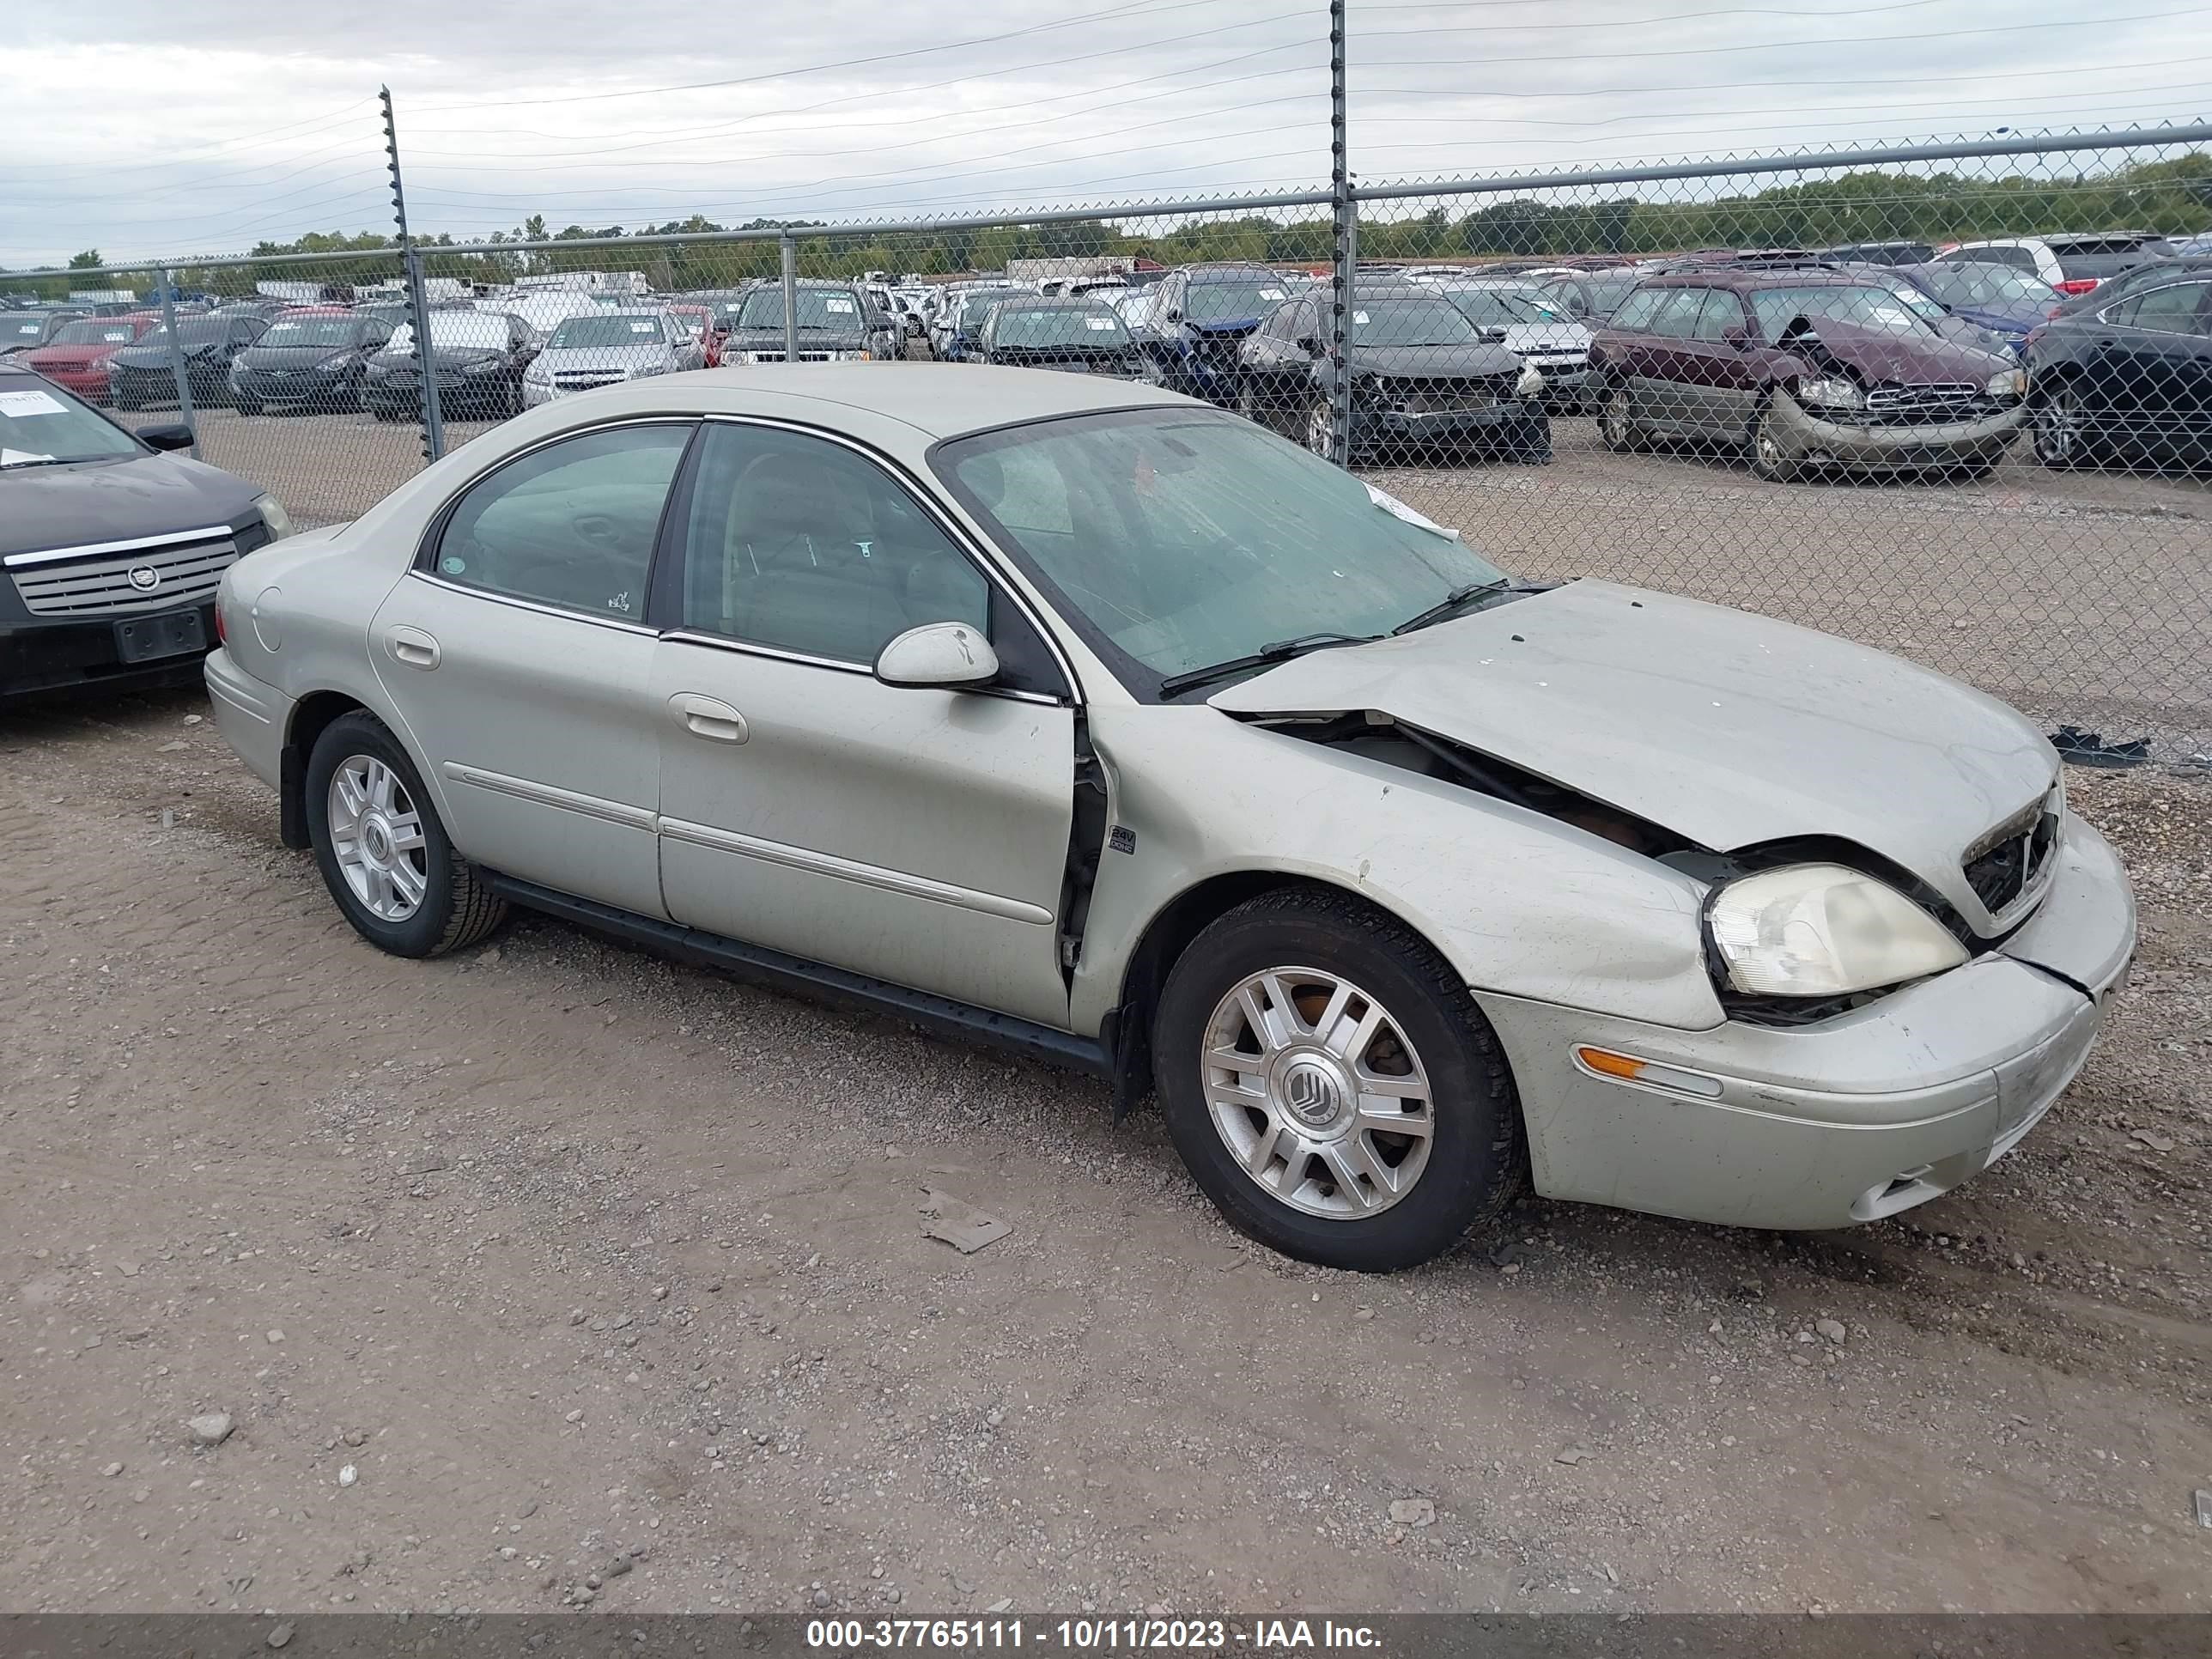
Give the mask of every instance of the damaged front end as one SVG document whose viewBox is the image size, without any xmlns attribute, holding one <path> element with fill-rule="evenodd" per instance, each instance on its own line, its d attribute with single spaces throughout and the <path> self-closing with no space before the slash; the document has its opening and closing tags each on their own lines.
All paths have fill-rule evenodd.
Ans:
<svg viewBox="0 0 2212 1659">
<path fill-rule="evenodd" d="M 1779 345 L 1805 366 L 1797 379 L 1774 389 L 1761 428 L 1762 447 L 1773 446 L 1768 464 L 1834 465 L 1870 470 L 1984 465 L 1993 463 L 2017 435 L 2026 421 L 2024 371 L 2010 365 L 1984 373 L 1979 354 L 1955 353 L 1958 362 L 1935 371 L 1896 361 L 1895 354 L 1869 348 L 1853 337 L 1868 331 L 1800 317 L 1784 334 Z M 1933 378 L 1948 371 L 1966 378 Z"/>
</svg>

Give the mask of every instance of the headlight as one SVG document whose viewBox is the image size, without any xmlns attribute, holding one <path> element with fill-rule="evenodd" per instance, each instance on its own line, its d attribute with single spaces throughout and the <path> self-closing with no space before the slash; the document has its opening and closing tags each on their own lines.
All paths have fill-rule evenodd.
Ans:
<svg viewBox="0 0 2212 1659">
<path fill-rule="evenodd" d="M 549 386 L 552 384 L 551 370 L 542 363 L 533 363 L 526 372 L 525 380 L 532 385 Z"/>
<path fill-rule="evenodd" d="M 1741 992 L 1787 996 L 1827 997 L 1899 983 L 1954 968 L 1967 959 L 1964 947 L 1925 911 L 1885 883 L 1841 866 L 1817 864 L 1786 867 L 1745 877 L 1720 888 L 1707 912 L 1711 939 L 1731 983 Z"/>
<path fill-rule="evenodd" d="M 286 507 L 272 495 L 264 495 L 257 498 L 254 505 L 269 532 L 271 541 L 284 538 L 293 533 L 294 527 Z"/>
<path fill-rule="evenodd" d="M 1525 364 L 1514 386 L 1516 396 L 1523 398 L 1534 397 L 1540 393 L 1545 382 L 1541 371 L 1533 364 Z"/>
<path fill-rule="evenodd" d="M 501 359 L 489 358 L 469 362 L 463 365 L 462 374 L 471 375 L 482 375 L 498 372 L 505 366 Z"/>
<path fill-rule="evenodd" d="M 1802 404 L 1820 407 L 1850 410 L 1863 409 L 1865 402 L 1864 392 L 1856 383 L 1841 378 L 1816 377 L 1799 382 L 1796 391 L 1796 400 Z"/>
<path fill-rule="evenodd" d="M 317 363 L 316 368 L 326 371 L 341 369 L 348 367 L 351 360 L 349 353 L 341 352 L 327 356 Z"/>
<path fill-rule="evenodd" d="M 2018 398 L 2024 395 L 2026 388 L 2026 377 L 2023 371 L 2014 368 L 2002 371 L 1992 376 L 1986 384 L 1985 391 L 1989 395 L 2003 398 Z"/>
</svg>

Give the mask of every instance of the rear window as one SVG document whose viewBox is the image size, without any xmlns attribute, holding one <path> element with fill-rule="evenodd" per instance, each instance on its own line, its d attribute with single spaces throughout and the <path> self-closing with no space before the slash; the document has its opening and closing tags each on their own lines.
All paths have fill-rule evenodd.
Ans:
<svg viewBox="0 0 2212 1659">
<path fill-rule="evenodd" d="M 2071 255 L 2094 255 L 2136 252 L 2162 254 L 2172 252 L 2166 238 L 2148 234 L 2117 234 L 2100 236 L 2090 235 L 2045 238 L 2053 252 L 2063 259 Z"/>
<path fill-rule="evenodd" d="M 2084 252 L 2070 248 L 2056 250 L 2063 278 L 2067 281 L 2104 280 L 2149 262 L 2159 257 L 2154 246 L 2135 246 L 2127 248 Z"/>
</svg>

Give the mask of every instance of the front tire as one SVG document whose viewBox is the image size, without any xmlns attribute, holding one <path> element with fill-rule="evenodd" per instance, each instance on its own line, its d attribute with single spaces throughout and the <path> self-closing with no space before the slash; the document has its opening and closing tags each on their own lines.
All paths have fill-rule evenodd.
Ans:
<svg viewBox="0 0 2212 1659">
<path fill-rule="evenodd" d="M 2038 395 L 2030 409 L 2033 447 L 2039 461 L 2049 470 L 2069 470 L 2084 465 L 2092 459 L 2087 421 L 2081 393 L 2072 383 L 2063 381 L 2048 392 Z"/>
<path fill-rule="evenodd" d="M 1762 402 L 1753 417 L 1747 439 L 1751 472 L 1754 477 L 1766 482 L 1790 483 L 1799 477 L 1802 465 L 1784 447 L 1775 426 L 1771 398 Z"/>
<path fill-rule="evenodd" d="M 1459 978 L 1434 949 L 1384 915 L 1348 895 L 1293 888 L 1250 900 L 1205 929 L 1179 958 L 1161 995 L 1152 1049 L 1166 1126 L 1188 1170 L 1234 1227 L 1282 1253 L 1323 1266 L 1363 1272 L 1389 1272 L 1428 1261 L 1501 1212 L 1521 1183 L 1520 1109 L 1501 1046 Z"/>
<path fill-rule="evenodd" d="M 505 918 L 506 902 L 491 891 L 480 872 L 453 848 L 411 760 L 386 726 L 366 712 L 356 711 L 334 720 L 318 738 L 304 779 L 311 843 L 326 885 L 349 923 L 368 941 L 391 954 L 416 959 L 441 955 L 484 939 Z"/>
</svg>

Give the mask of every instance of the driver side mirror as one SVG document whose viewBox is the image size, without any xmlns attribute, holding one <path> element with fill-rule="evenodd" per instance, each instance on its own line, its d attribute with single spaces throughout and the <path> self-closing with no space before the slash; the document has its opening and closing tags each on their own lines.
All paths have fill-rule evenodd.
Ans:
<svg viewBox="0 0 2212 1659">
<path fill-rule="evenodd" d="M 1736 350 L 1741 351 L 1747 349 L 1751 343 L 1747 329 L 1741 324 L 1729 325 L 1723 329 L 1721 336 L 1722 343 Z"/>
<path fill-rule="evenodd" d="M 179 451 L 191 447 L 195 441 L 192 428 L 181 422 L 151 425 L 137 428 L 136 435 L 150 447 L 159 451 Z"/>
<path fill-rule="evenodd" d="M 948 621 L 923 624 L 896 635 L 884 647 L 874 665 L 874 676 L 884 684 L 896 687 L 948 689 L 988 683 L 1000 675 L 1000 665 L 994 649 L 980 630 L 970 623 Z"/>
<path fill-rule="evenodd" d="M 1501 326 L 1488 326 L 1480 329 L 1480 338 L 1484 343 L 1503 344 L 1508 337 L 1508 331 Z"/>
</svg>

